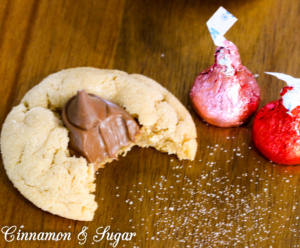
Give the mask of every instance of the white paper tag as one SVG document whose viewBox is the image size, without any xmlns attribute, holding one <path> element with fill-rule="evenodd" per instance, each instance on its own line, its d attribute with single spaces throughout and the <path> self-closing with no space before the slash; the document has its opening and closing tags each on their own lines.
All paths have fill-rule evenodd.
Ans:
<svg viewBox="0 0 300 248">
<path fill-rule="evenodd" d="M 264 72 L 267 74 L 277 77 L 277 78 L 282 80 L 286 82 L 288 86 L 290 86 L 300 88 L 300 78 L 295 78 L 289 75 L 282 73 L 268 72 Z"/>
<path fill-rule="evenodd" d="M 223 7 L 220 7 L 214 14 L 206 23 L 212 38 L 216 46 L 223 46 L 223 43 L 225 39 L 224 35 L 237 20 L 237 18 L 235 17 Z"/>
<path fill-rule="evenodd" d="M 286 82 L 288 86 L 294 87 L 293 88 L 293 89 L 286 92 L 282 97 L 284 107 L 288 110 L 288 114 L 292 115 L 291 112 L 292 110 L 298 106 L 300 106 L 300 78 L 295 78 L 289 75 L 281 73 L 267 72 L 265 72 L 265 73 L 276 77 Z"/>
</svg>

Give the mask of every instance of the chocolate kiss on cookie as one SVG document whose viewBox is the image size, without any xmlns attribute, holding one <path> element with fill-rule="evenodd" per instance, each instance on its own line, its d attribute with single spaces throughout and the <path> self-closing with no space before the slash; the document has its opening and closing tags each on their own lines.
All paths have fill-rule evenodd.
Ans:
<svg viewBox="0 0 300 248">
<path fill-rule="evenodd" d="M 135 137 L 139 130 L 139 127 L 135 120 L 122 108 L 93 94 L 87 94 L 85 90 L 79 90 L 76 96 L 73 97 L 67 101 L 63 108 L 62 114 L 62 118 L 65 124 L 70 131 L 70 138 L 69 147 L 72 154 L 78 157 L 83 156 L 91 163 L 98 163 L 104 161 L 106 157 L 116 159 L 118 153 L 121 148 L 129 146 L 130 142 L 135 142 Z"/>
</svg>

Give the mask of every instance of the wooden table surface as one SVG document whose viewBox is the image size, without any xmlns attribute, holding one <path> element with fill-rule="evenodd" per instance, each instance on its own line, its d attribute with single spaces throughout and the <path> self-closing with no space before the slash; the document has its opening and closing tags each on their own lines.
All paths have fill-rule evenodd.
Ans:
<svg viewBox="0 0 300 248">
<path fill-rule="evenodd" d="M 149 0 L 145 1 L 119 0 L 104 1 L 96 0 L 50 0 L 2 0 L 0 6 L 0 73 L 1 77 L 0 98 L 0 122 L 1 126 L 12 107 L 17 105 L 26 92 L 49 74 L 65 68 L 84 66 L 124 70 L 130 73 L 140 73 L 155 79 L 172 92 L 190 111 L 197 127 L 199 149 L 195 161 L 180 161 L 174 156 L 169 156 L 152 149 L 134 148 L 126 157 L 107 165 L 105 169 L 100 170 L 96 180 L 96 199 L 99 204 L 93 222 L 72 221 L 42 211 L 22 196 L 9 180 L 2 165 L 0 167 L 0 226 L 23 226 L 23 232 L 71 232 L 71 241 L 20 241 L 6 242 L 0 232 L 0 247 L 111 247 L 112 241 L 93 242 L 93 237 L 98 227 L 110 226 L 112 232 L 137 232 L 131 241 L 120 241 L 118 247 L 300 247 L 300 166 L 288 167 L 274 164 L 266 159 L 255 149 L 251 140 L 251 122 L 238 128 L 218 128 L 204 123 L 191 108 L 188 93 L 197 74 L 213 63 L 215 47 L 206 26 L 206 21 L 222 5 L 239 19 L 225 37 L 237 44 L 243 63 L 255 74 L 259 74 L 258 82 L 261 89 L 262 101 L 261 106 L 272 100 L 278 99 L 280 90 L 285 83 L 265 74 L 265 71 L 281 72 L 300 77 L 299 65 L 300 61 L 300 2 L 293 0 L 245 0 L 241 1 L 195 0 Z M 87 241 L 79 246 L 78 234 L 87 226 Z"/>
</svg>

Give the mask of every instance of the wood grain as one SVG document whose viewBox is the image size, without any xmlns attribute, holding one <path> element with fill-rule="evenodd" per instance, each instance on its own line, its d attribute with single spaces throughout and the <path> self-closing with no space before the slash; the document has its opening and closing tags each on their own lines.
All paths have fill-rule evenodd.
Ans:
<svg viewBox="0 0 300 248">
<path fill-rule="evenodd" d="M 287 167 L 274 164 L 262 157 L 253 146 L 251 139 L 251 122 L 239 128 L 222 129 L 207 125 L 191 109 L 188 94 L 193 81 L 199 72 L 213 63 L 214 46 L 206 27 L 206 22 L 219 6 L 223 6 L 239 19 L 226 35 L 239 49 L 243 63 L 255 74 L 259 74 L 258 80 L 262 95 L 262 105 L 277 98 L 284 83 L 263 73 L 269 71 L 285 72 L 299 78 L 300 50 L 300 2 L 292 0 L 281 1 L 277 0 L 212 1 L 196 0 L 148 0 L 142 1 L 124 0 L 102 1 L 93 0 L 75 1 L 2 0 L 0 7 L 0 73 L 1 77 L 0 98 L 1 109 L 0 116 L 1 126 L 12 107 L 17 105 L 26 92 L 49 74 L 65 68 L 84 66 L 125 70 L 130 73 L 141 73 L 156 80 L 171 91 L 190 111 L 197 126 L 199 148 L 195 162 L 180 161 L 174 156 L 169 156 L 151 149 L 134 148 L 127 156 L 99 171 L 96 181 L 97 185 L 96 198 L 99 205 L 93 222 L 78 222 L 52 215 L 37 208 L 17 191 L 7 177 L 1 163 L 0 170 L 0 207 L 1 211 L 0 226 L 24 225 L 23 231 L 40 232 L 71 232 L 73 238 L 69 241 L 15 241 L 7 243 L 0 232 L 0 247 L 80 247 L 77 236 L 84 226 L 88 227 L 88 240 L 82 247 L 111 247 L 109 240 L 91 244 L 97 227 L 110 226 L 113 232 L 135 231 L 138 235 L 130 241 L 120 241 L 118 247 L 299 247 L 300 241 L 300 188 L 300 167 Z"/>
</svg>

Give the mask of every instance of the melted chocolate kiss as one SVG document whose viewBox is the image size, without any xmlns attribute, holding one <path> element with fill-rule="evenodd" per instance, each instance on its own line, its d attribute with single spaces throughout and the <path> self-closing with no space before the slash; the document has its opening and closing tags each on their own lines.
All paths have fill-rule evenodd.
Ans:
<svg viewBox="0 0 300 248">
<path fill-rule="evenodd" d="M 106 158 L 112 158 L 116 159 L 119 150 L 124 147 L 135 141 L 135 136 L 139 131 L 139 127 L 135 120 L 122 108 L 93 94 L 87 94 L 85 90 L 79 90 L 76 96 L 69 99 L 64 106 L 62 112 L 62 118 L 64 123 L 70 131 L 70 138 L 69 147 L 71 154 L 78 157 L 83 156 L 91 163 L 103 162 Z"/>
</svg>

